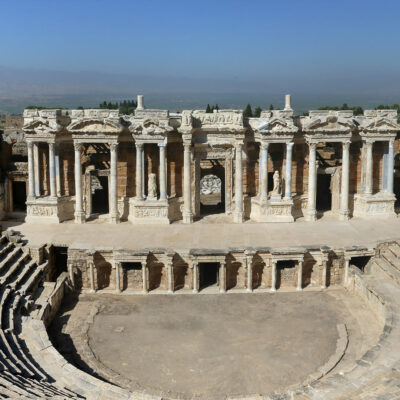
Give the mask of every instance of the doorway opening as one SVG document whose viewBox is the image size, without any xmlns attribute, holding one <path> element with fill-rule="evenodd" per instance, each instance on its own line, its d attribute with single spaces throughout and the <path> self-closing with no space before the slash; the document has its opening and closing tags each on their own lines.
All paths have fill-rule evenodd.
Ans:
<svg viewBox="0 0 400 400">
<path fill-rule="evenodd" d="M 360 271 L 364 272 L 366 266 L 370 260 L 372 258 L 369 256 L 355 256 L 357 257 L 352 257 L 350 263 L 360 269 Z"/>
<path fill-rule="evenodd" d="M 296 287 L 297 283 L 297 270 L 296 266 L 297 264 L 295 260 L 279 260 L 277 263 L 277 271 L 276 288 L 278 289 L 281 287 Z"/>
<path fill-rule="evenodd" d="M 54 281 L 56 280 L 61 273 L 69 271 L 68 270 L 67 266 L 68 256 L 68 247 L 56 246 L 54 246 L 53 249 L 54 270 L 55 272 Z"/>
<path fill-rule="evenodd" d="M 331 182 L 332 176 L 328 173 L 319 174 L 317 176 L 317 186 L 316 207 L 317 211 L 322 213 L 328 211 L 332 210 L 332 201 Z"/>
<path fill-rule="evenodd" d="M 109 214 L 109 197 L 108 180 L 108 176 L 101 176 L 91 175 L 92 193 L 92 213 L 97 214 Z"/>
<path fill-rule="evenodd" d="M 200 275 L 199 284 L 200 290 L 204 289 L 211 286 L 214 286 L 218 285 L 219 279 L 218 280 L 219 263 L 215 262 L 210 262 L 208 263 L 200 263 L 199 265 L 199 269 Z"/>
<path fill-rule="evenodd" d="M 201 163 L 200 195 L 200 214 L 205 215 L 225 213 L 225 169 L 219 160 L 203 160 Z"/>
<path fill-rule="evenodd" d="M 24 181 L 12 181 L 12 190 L 13 206 L 13 210 L 16 212 L 25 212 L 26 210 L 26 201 L 27 197 L 26 190 L 26 182 Z"/>
</svg>

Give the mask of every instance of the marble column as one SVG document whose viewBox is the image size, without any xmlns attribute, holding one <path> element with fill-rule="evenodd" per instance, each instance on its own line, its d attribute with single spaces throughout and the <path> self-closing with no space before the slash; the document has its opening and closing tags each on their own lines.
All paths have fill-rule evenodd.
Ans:
<svg viewBox="0 0 400 400">
<path fill-rule="evenodd" d="M 391 194 L 393 194 L 393 190 L 394 172 L 394 139 L 389 141 L 388 146 L 389 144 L 388 151 L 387 174 L 387 192 Z"/>
<path fill-rule="evenodd" d="M 290 142 L 286 143 L 286 160 L 285 181 L 285 196 L 283 196 L 287 199 L 291 199 L 292 195 L 292 152 L 294 144 L 293 142 Z"/>
<path fill-rule="evenodd" d="M 243 223 L 243 179 L 242 156 L 242 143 L 236 143 L 235 148 L 235 205 L 234 218 L 234 222 L 239 223 Z"/>
<path fill-rule="evenodd" d="M 121 293 L 120 280 L 120 270 L 121 270 L 120 266 L 121 266 L 120 262 L 115 262 L 115 277 L 116 289 L 116 293 Z"/>
<path fill-rule="evenodd" d="M 226 291 L 226 263 L 224 262 L 220 262 L 219 275 L 219 290 L 221 293 L 225 293 Z"/>
<path fill-rule="evenodd" d="M 260 163 L 261 175 L 261 180 L 260 185 L 261 183 L 260 192 L 260 198 L 263 203 L 267 203 L 268 195 L 268 150 L 269 144 L 267 143 L 262 143 L 261 148 L 261 159 L 259 165 Z"/>
<path fill-rule="evenodd" d="M 143 177 L 142 173 L 143 167 L 143 144 L 141 143 L 136 143 L 136 199 L 141 200 L 143 200 Z"/>
<path fill-rule="evenodd" d="M 342 162 L 341 183 L 340 204 L 340 208 L 339 215 L 341 220 L 349 220 L 349 163 L 350 165 L 349 159 L 349 155 L 350 141 L 345 141 L 347 142 L 343 142 L 342 149 L 343 147 L 342 154 Z"/>
<path fill-rule="evenodd" d="M 173 293 L 174 291 L 174 277 L 173 264 L 172 260 L 168 262 L 167 263 L 168 281 L 168 293 Z"/>
<path fill-rule="evenodd" d="M 148 270 L 146 261 L 142 261 L 141 263 L 142 271 L 142 279 L 143 289 L 142 289 L 144 293 L 148 293 L 149 289 L 148 280 L 148 275 L 147 270 Z"/>
<path fill-rule="evenodd" d="M 253 259 L 253 256 L 246 256 L 247 275 L 247 290 L 248 292 L 252 292 L 253 290 L 253 267 L 252 263 Z"/>
<path fill-rule="evenodd" d="M 57 144 L 55 146 L 55 165 L 56 185 L 56 189 L 57 197 L 61 197 L 61 183 L 60 166 L 59 147 L 61 145 Z"/>
<path fill-rule="evenodd" d="M 81 155 L 82 143 L 74 143 L 75 161 L 74 165 L 75 169 L 75 223 L 85 223 L 85 215 L 83 209 L 82 183 L 81 159 Z"/>
<path fill-rule="evenodd" d="M 94 262 L 92 261 L 87 262 L 89 263 L 90 282 L 91 288 L 90 292 L 93 293 L 96 291 L 95 286 L 95 278 L 94 274 L 95 274 Z"/>
<path fill-rule="evenodd" d="M 298 273 L 297 286 L 297 290 L 299 291 L 303 290 L 302 284 L 303 266 L 303 261 L 299 261 L 298 264 Z"/>
<path fill-rule="evenodd" d="M 305 217 L 306 221 L 316 221 L 316 200 L 317 178 L 317 174 L 316 151 L 316 143 L 309 143 L 309 165 L 308 188 L 308 201 L 306 213 Z"/>
<path fill-rule="evenodd" d="M 29 197 L 33 199 L 34 197 L 35 199 L 35 181 L 34 170 L 33 149 L 33 143 L 29 141 L 27 142 L 28 152 L 28 183 L 29 187 L 28 189 Z"/>
<path fill-rule="evenodd" d="M 346 286 L 348 283 L 349 270 L 350 262 L 350 258 L 346 256 L 345 257 L 345 261 L 344 278 L 344 285 Z"/>
<path fill-rule="evenodd" d="M 36 197 L 40 197 L 40 172 L 39 153 L 39 143 L 34 143 L 33 146 L 33 150 L 34 170 L 35 190 L 35 193 Z"/>
<path fill-rule="evenodd" d="M 110 164 L 111 168 L 110 175 L 111 173 L 110 186 L 110 216 L 111 222 L 115 224 L 120 222 L 118 208 L 118 189 L 117 185 L 118 181 L 117 176 L 117 158 L 118 143 L 110 143 Z"/>
<path fill-rule="evenodd" d="M 184 143 L 184 200 L 183 223 L 193 223 L 193 216 L 191 204 L 191 143 L 185 142 Z"/>
<path fill-rule="evenodd" d="M 368 194 L 372 194 L 373 190 L 373 142 L 367 140 L 366 145 L 366 184 L 365 193 Z"/>
<path fill-rule="evenodd" d="M 68 264 L 68 269 L 69 277 L 72 288 L 75 288 L 75 280 L 74 269 L 74 265 L 71 263 Z"/>
<path fill-rule="evenodd" d="M 271 273 L 271 291 L 274 292 L 276 291 L 277 270 L 277 260 L 272 260 Z"/>
<path fill-rule="evenodd" d="M 56 188 L 55 159 L 55 144 L 53 143 L 48 143 L 49 149 L 49 166 L 50 186 L 50 196 L 54 198 L 56 197 Z"/>
<path fill-rule="evenodd" d="M 197 261 L 193 261 L 192 264 L 193 282 L 193 291 L 194 293 L 198 293 L 199 291 L 198 270 L 198 263 Z"/>
<path fill-rule="evenodd" d="M 321 288 L 326 288 L 327 286 L 327 260 L 322 260 L 322 271 Z"/>
<path fill-rule="evenodd" d="M 159 148 L 159 152 L 160 174 L 160 200 L 166 200 L 167 198 L 167 183 L 166 162 L 166 145 L 167 144 L 163 143 L 162 144 L 158 144 Z"/>
</svg>

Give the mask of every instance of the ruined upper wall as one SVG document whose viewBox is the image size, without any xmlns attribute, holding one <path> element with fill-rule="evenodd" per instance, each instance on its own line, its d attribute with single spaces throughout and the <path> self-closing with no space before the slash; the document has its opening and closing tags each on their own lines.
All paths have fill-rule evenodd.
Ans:
<svg viewBox="0 0 400 400">
<path fill-rule="evenodd" d="M 216 110 L 212 113 L 208 113 L 204 110 L 185 110 L 181 113 L 170 114 L 168 110 L 148 109 L 144 108 L 143 97 L 138 95 L 138 107 L 133 115 L 119 115 L 118 110 L 91 109 L 81 110 L 34 110 L 28 109 L 24 111 L 24 125 L 23 130 L 30 135 L 84 134 L 96 135 L 96 133 L 117 135 L 124 131 L 133 135 L 135 139 L 140 137 L 144 139 L 152 137 L 158 140 L 166 137 L 172 133 L 179 133 L 187 137 L 200 132 L 218 132 L 229 135 L 253 134 L 257 137 L 282 136 L 290 137 L 299 132 L 307 136 L 313 135 L 320 136 L 338 134 L 350 135 L 357 132 L 364 133 L 373 132 L 377 134 L 393 134 L 400 131 L 400 126 L 397 122 L 397 110 L 365 110 L 362 116 L 354 116 L 352 110 L 312 110 L 305 116 L 295 116 L 290 103 L 290 97 L 286 96 L 285 108 L 281 110 L 263 110 L 259 118 L 243 118 L 243 110 Z"/>
</svg>

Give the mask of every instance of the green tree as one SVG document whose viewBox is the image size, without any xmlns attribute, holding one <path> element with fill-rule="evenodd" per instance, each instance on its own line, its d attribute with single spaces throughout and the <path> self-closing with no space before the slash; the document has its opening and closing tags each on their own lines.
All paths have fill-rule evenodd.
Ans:
<svg viewBox="0 0 400 400">
<path fill-rule="evenodd" d="M 253 116 L 258 118 L 259 117 L 261 116 L 262 108 L 259 106 L 255 108 Z"/>
<path fill-rule="evenodd" d="M 274 107 L 272 103 L 271 105 L 270 103 L 269 110 L 274 110 Z"/>
<path fill-rule="evenodd" d="M 207 113 L 211 113 L 212 112 L 211 109 L 210 105 L 208 104 L 207 103 L 206 112 Z"/>
<path fill-rule="evenodd" d="M 250 104 L 248 104 L 243 112 L 243 116 L 244 118 L 248 118 L 253 117 L 253 114 L 252 109 Z"/>
</svg>

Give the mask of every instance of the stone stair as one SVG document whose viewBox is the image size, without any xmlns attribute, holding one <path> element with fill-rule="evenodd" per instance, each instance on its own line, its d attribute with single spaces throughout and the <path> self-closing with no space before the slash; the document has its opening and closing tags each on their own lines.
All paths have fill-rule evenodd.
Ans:
<svg viewBox="0 0 400 400">
<path fill-rule="evenodd" d="M 82 397 L 64 388 L 60 389 L 52 382 L 52 378 L 35 362 L 24 340 L 20 337 L 21 331 L 21 320 L 23 313 L 29 309 L 33 303 L 46 271 L 47 263 L 38 264 L 31 258 L 22 245 L 9 241 L 6 235 L 0 235 L 0 399 L 77 399 Z"/>
<path fill-rule="evenodd" d="M 398 285 L 400 286 L 400 243 L 395 241 L 396 242 L 392 242 L 384 243 L 380 244 L 377 249 L 377 255 L 370 261 L 370 265 L 368 265 L 368 270 L 371 272 L 386 275 Z"/>
</svg>

